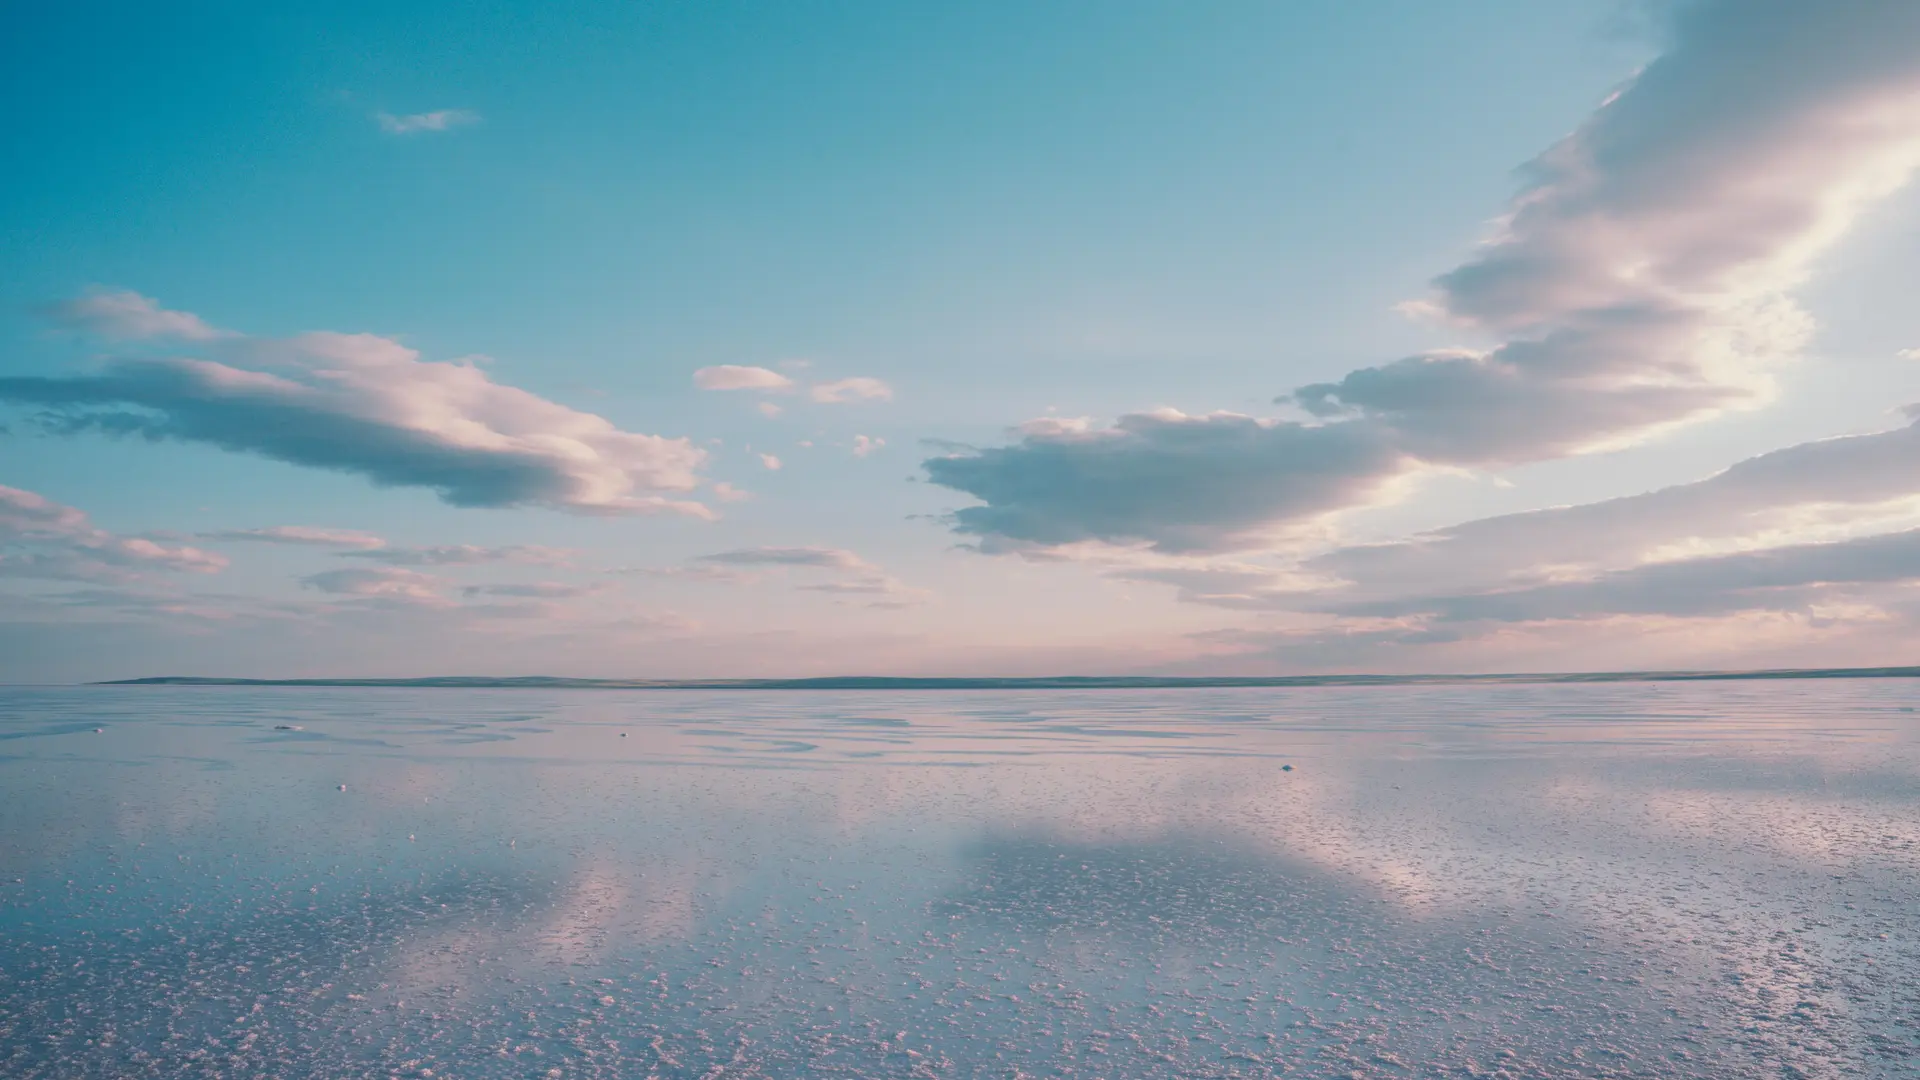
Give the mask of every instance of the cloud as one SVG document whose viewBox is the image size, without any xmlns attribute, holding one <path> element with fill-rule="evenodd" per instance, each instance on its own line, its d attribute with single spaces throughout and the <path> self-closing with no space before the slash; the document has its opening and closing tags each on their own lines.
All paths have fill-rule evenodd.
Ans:
<svg viewBox="0 0 1920 1080">
<path fill-rule="evenodd" d="M 1638 495 L 1472 521 L 1393 543 L 1345 547 L 1307 561 L 1307 571 L 1346 582 L 1354 592 L 1391 593 L 1414 589 L 1484 587 L 1630 567 L 1641 562 L 1690 551 L 1710 555 L 1715 547 L 1771 546 L 1830 529 L 1856 530 L 1885 511 L 1910 516 L 1920 485 L 1913 463 L 1920 460 L 1920 423 L 1891 430 L 1799 444 L 1747 459 L 1711 477 Z"/>
<path fill-rule="evenodd" d="M 872 565 L 853 552 L 844 549 L 817 547 L 758 547 L 731 550 L 696 557 L 695 562 L 731 566 L 764 566 L 805 567 L 856 570 L 870 570 Z"/>
<path fill-rule="evenodd" d="M 686 567 L 646 572 L 669 576 L 747 584 L 761 580 L 757 575 L 741 572 L 740 568 L 767 568 L 773 570 L 821 570 L 843 575 L 832 580 L 808 582 L 792 586 L 797 591 L 839 595 L 891 598 L 868 606 L 903 607 L 923 603 L 930 595 L 927 590 L 910 587 L 850 550 L 821 547 L 760 547 L 725 551 L 697 557 Z"/>
<path fill-rule="evenodd" d="M 1140 540 L 1166 551 L 1208 550 L 1266 542 L 1276 519 L 1302 518 L 1357 503 L 1378 492 L 1396 473 L 1404 455 L 1370 425 L 1350 424 L 1316 427 L 1224 413 L 1196 417 L 1166 410 L 1127 416 L 1108 429 L 1093 429 L 1066 422 L 1032 426 L 1019 444 L 934 458 L 923 463 L 932 482 L 974 495 L 986 505 L 963 508 L 952 515 L 955 531 L 983 538 L 986 551 L 1011 550 L 1022 544 L 1063 545 L 1093 540 L 1117 543 Z"/>
<path fill-rule="evenodd" d="M 722 565 L 694 563 L 690 565 L 659 567 L 623 567 L 611 569 L 608 573 L 619 575 L 631 575 L 695 581 L 706 583 L 749 584 L 761 580 L 761 575 Z"/>
<path fill-rule="evenodd" d="M 851 377 L 835 381 L 817 384 L 810 388 L 809 398 L 816 403 L 845 403 L 861 401 L 890 401 L 894 395 L 892 389 L 881 380 L 869 377 Z"/>
<path fill-rule="evenodd" d="M 128 290 L 95 289 L 79 297 L 49 305 L 42 310 L 47 317 L 66 328 L 113 340 L 173 339 L 185 341 L 212 341 L 235 336 L 232 332 L 213 327 L 194 314 L 164 309 L 154 300 Z"/>
<path fill-rule="evenodd" d="M 1812 322 L 1789 298 L 1815 259 L 1848 231 L 1862 209 L 1904 185 L 1920 158 L 1920 6 L 1889 1 L 1805 4 L 1783 0 L 1711 0 L 1677 7 L 1670 46 L 1567 137 L 1536 159 L 1496 233 L 1473 258 L 1435 280 L 1435 296 L 1418 307 L 1447 324 L 1497 342 L 1486 348 L 1436 350 L 1298 389 L 1284 398 L 1307 412 L 1312 423 L 1261 422 L 1245 417 L 1124 416 L 1110 429 L 1070 430 L 1063 424 L 1025 431 L 1014 445 L 927 461 L 929 477 L 985 503 L 954 515 L 957 530 L 1016 545 L 1144 541 L 1170 551 L 1260 546 L 1280 527 L 1379 499 L 1395 490 L 1390 482 L 1432 467 L 1499 467 L 1619 446 L 1731 409 L 1763 405 L 1774 391 L 1769 374 L 1804 345 Z"/>
<path fill-rule="evenodd" d="M 303 586 L 325 593 L 358 597 L 385 597 L 418 600 L 436 600 L 439 579 L 419 572 L 397 568 L 352 568 L 325 571 L 303 577 L 299 580 Z"/>
<path fill-rule="evenodd" d="M 565 550 L 531 545 L 514 545 L 499 547 L 484 547 L 462 544 L 427 547 L 384 547 L 376 549 L 342 552 L 341 557 L 364 559 L 399 566 L 415 566 L 472 565 L 488 563 L 510 563 L 534 565 L 564 565 L 571 553 Z"/>
<path fill-rule="evenodd" d="M 771 402 L 759 402 L 756 407 L 761 414 L 769 419 L 776 418 L 781 415 L 783 411 L 780 406 Z"/>
<path fill-rule="evenodd" d="M 477 123 L 482 119 L 478 113 L 463 109 L 442 109 L 428 112 L 398 115 L 382 111 L 375 114 L 375 120 L 382 130 L 389 134 L 400 135 L 409 135 L 427 132 L 442 132 Z"/>
<path fill-rule="evenodd" d="M 135 580 L 148 571 L 214 573 L 228 566 L 225 557 L 192 547 L 164 544 L 148 538 L 121 536 L 95 527 L 85 512 L 22 489 L 0 486 L 0 576 L 109 582 Z"/>
<path fill-rule="evenodd" d="M 930 596 L 927 590 L 910 587 L 896 579 L 883 574 L 846 580 L 795 585 L 796 590 L 840 595 L 891 598 L 883 601 L 877 600 L 867 605 L 875 608 L 897 609 L 915 606 L 925 602 Z"/>
<path fill-rule="evenodd" d="M 862 458 L 866 457 L 885 446 L 887 441 L 883 438 L 871 438 L 865 435 L 856 435 L 852 448 L 853 455 Z"/>
<path fill-rule="evenodd" d="M 625 432 L 604 419 L 498 383 L 473 364 L 422 361 L 418 352 L 379 335 L 315 332 L 284 340 L 246 339 L 212 342 L 227 361 L 182 358 L 109 360 L 96 375 L 0 378 L 0 400 L 46 407 L 40 423 L 54 433 L 98 432 L 203 443 L 298 465 L 357 474 L 378 485 L 428 487 L 449 504 L 466 507 L 542 506 L 578 512 L 612 514 L 663 512 L 712 517 L 704 504 L 657 495 L 694 489 L 706 455 L 687 439 Z"/>
<path fill-rule="evenodd" d="M 382 538 L 365 532 L 304 526 L 276 526 L 264 528 L 216 531 L 197 534 L 199 539 L 222 542 L 255 542 L 288 545 L 369 549 L 383 547 L 386 543 Z"/>
<path fill-rule="evenodd" d="M 1440 622 L 1518 622 L 1588 619 L 1622 615 L 1717 616 L 1749 611 L 1804 611 L 1847 594 L 1846 586 L 1870 585 L 1880 587 L 1920 583 L 1920 529 L 1835 542 L 1782 546 L 1766 550 L 1658 563 L 1603 574 L 1591 580 L 1476 593 L 1386 599 L 1332 606 L 1338 614 L 1381 617 L 1426 616 Z"/>
<path fill-rule="evenodd" d="M 777 372 L 763 367 L 734 365 L 719 365 L 697 369 L 693 376 L 694 385 L 699 389 L 717 391 L 756 390 L 787 390 L 794 385 L 791 379 Z"/>
<path fill-rule="evenodd" d="M 461 591 L 465 597 L 488 596 L 541 599 L 561 599 L 581 597 L 602 591 L 601 587 L 552 582 L 539 582 L 518 584 L 489 584 L 466 586 Z"/>
<path fill-rule="evenodd" d="M 783 462 L 778 456 L 768 453 L 762 453 L 757 456 L 766 470 L 777 471 L 783 468 Z"/>
</svg>

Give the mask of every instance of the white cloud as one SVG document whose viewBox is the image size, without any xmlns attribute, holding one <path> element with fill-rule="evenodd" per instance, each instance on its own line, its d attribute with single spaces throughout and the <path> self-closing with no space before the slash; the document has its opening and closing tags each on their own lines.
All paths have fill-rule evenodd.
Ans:
<svg viewBox="0 0 1920 1080">
<path fill-rule="evenodd" d="M 382 111 L 375 114 L 375 120 L 383 131 L 396 135 L 408 135 L 429 132 L 442 132 L 478 123 L 481 118 L 478 113 L 463 109 L 442 109 L 428 112 L 398 115 Z"/>
<path fill-rule="evenodd" d="M 793 381 L 786 376 L 765 367 L 733 365 L 717 365 L 698 369 L 693 376 L 694 385 L 699 389 L 717 391 L 756 390 L 784 390 L 793 387 Z"/>
<path fill-rule="evenodd" d="M 783 466 L 783 462 L 778 456 L 768 453 L 762 453 L 758 455 L 760 461 L 766 469 L 774 471 L 780 470 Z"/>
<path fill-rule="evenodd" d="M 198 534 L 198 538 L 211 541 L 230 542 L 254 542 L 287 545 L 368 549 L 384 547 L 386 542 L 381 537 L 360 531 L 300 526 L 277 526 L 264 528 L 212 531 Z"/>
<path fill-rule="evenodd" d="M 810 399 L 817 403 L 845 403 L 861 401 L 887 401 L 892 399 L 893 391 L 888 385 L 879 379 L 868 377 L 852 377 L 813 385 L 809 392 Z"/>
<path fill-rule="evenodd" d="M 779 405 L 771 402 L 759 402 L 756 407 L 761 414 L 769 419 L 776 418 L 782 414 L 783 410 Z"/>
<path fill-rule="evenodd" d="M 95 527 L 85 512 L 22 489 L 0 486 L 0 576 L 97 581 L 126 581 L 138 579 L 146 571 L 218 572 L 228 564 L 224 557 L 192 547 L 166 544 L 145 538 L 117 535 Z"/>
<path fill-rule="evenodd" d="M 1394 481 L 1433 467 L 1499 467 L 1624 445 L 1679 424 L 1765 403 L 1774 391 L 1770 372 L 1796 355 L 1812 322 L 1790 299 L 1816 258 L 1847 232 L 1863 208 L 1904 185 L 1920 158 L 1920 5 L 1885 2 L 1810 4 L 1710 0 L 1678 8 L 1671 46 L 1570 135 L 1537 158 L 1498 232 L 1473 258 L 1439 278 L 1423 310 L 1497 343 L 1488 348 L 1436 350 L 1298 389 L 1287 398 L 1316 418 L 1313 424 L 1135 414 L 1102 431 L 1077 431 L 1059 421 L 1041 421 L 1012 445 L 927 461 L 930 479 L 982 500 L 953 517 L 957 530 L 1006 544 L 1148 541 L 1167 549 L 1229 549 L 1267 543 L 1276 527 L 1382 499 Z"/>
<path fill-rule="evenodd" d="M 866 457 L 886 445 L 886 440 L 882 438 L 871 438 L 865 435 L 856 435 L 852 448 L 853 455 L 862 458 Z"/>
<path fill-rule="evenodd" d="M 0 399 L 47 407 L 40 420 L 52 432 L 70 434 L 90 431 L 204 443 L 300 465 L 361 475 L 379 485 L 427 487 L 453 506 L 542 506 L 579 512 L 613 514 L 665 512 L 712 517 L 705 505 L 658 494 L 694 490 L 706 455 L 688 440 L 622 431 L 600 416 L 578 411 L 495 381 L 471 363 L 422 361 L 416 350 L 376 335 L 315 332 L 283 340 L 235 338 L 204 343 L 224 358 L 111 359 L 98 373 L 78 376 L 0 378 Z"/>
</svg>

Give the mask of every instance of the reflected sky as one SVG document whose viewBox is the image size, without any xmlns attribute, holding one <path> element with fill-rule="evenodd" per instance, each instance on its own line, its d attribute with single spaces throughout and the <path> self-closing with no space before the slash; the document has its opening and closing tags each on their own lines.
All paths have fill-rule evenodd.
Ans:
<svg viewBox="0 0 1920 1080">
<path fill-rule="evenodd" d="M 1884 682 L 888 694 L 116 687 L 0 691 L 0 1072 L 8 1076 L 1362 1076 L 1912 1076 L 1920 1058 L 1920 685 Z"/>
</svg>

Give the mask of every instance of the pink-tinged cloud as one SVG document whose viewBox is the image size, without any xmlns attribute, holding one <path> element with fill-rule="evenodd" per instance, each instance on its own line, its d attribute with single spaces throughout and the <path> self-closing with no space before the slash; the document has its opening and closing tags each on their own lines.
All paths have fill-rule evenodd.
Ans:
<svg viewBox="0 0 1920 1080">
<path fill-rule="evenodd" d="M 1497 234 L 1472 259 L 1435 280 L 1436 295 L 1418 308 L 1459 330 L 1492 338 L 1487 348 L 1432 350 L 1283 396 L 1314 419 L 1303 424 L 1231 416 L 1130 415 L 1105 430 L 1030 429 L 1011 446 L 958 452 L 924 463 L 931 480 L 981 500 L 951 517 L 956 531 L 980 537 L 987 548 L 1098 541 L 1175 550 L 1221 550 L 1266 546 L 1286 526 L 1391 496 L 1396 481 L 1437 466 L 1501 467 L 1627 444 L 1682 423 L 1764 403 L 1774 391 L 1770 372 L 1795 357 L 1811 331 L 1811 319 L 1790 300 L 1817 257 L 1847 233 L 1862 210 L 1904 185 L 1920 160 L 1920 5 L 1866 0 L 1813 4 L 1787 0 L 1712 0 L 1678 7 L 1670 47 L 1567 137 L 1534 161 Z"/>
<path fill-rule="evenodd" d="M 136 579 L 147 571 L 217 572 L 228 565 L 224 557 L 192 547 L 166 544 L 142 537 L 120 536 L 95 527 L 85 512 L 22 489 L 0 486 L 0 576 L 96 581 L 123 581 Z"/>
<path fill-rule="evenodd" d="M 428 487 L 449 504 L 466 507 L 537 506 L 595 514 L 677 513 L 710 519 L 712 511 L 701 503 L 662 495 L 693 490 L 706 455 L 689 440 L 623 431 L 605 419 L 499 383 L 470 363 L 422 361 L 415 350 L 376 335 L 317 332 L 282 340 L 242 339 L 214 343 L 225 359 L 116 359 L 89 376 L 0 378 L 0 399 L 48 407 L 42 425 L 56 433 L 92 432 L 203 443 L 295 464 L 357 474 L 380 486 Z"/>
</svg>

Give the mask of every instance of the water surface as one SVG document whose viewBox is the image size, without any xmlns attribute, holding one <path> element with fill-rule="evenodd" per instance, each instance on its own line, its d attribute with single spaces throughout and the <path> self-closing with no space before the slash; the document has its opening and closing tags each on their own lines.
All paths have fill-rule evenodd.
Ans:
<svg viewBox="0 0 1920 1080">
<path fill-rule="evenodd" d="M 0 690 L 0 1076 L 520 1077 L 1915 1076 L 1920 1059 L 1920 682 L 1887 681 L 1146 691 L 865 693 L 108 687 Z"/>
</svg>

